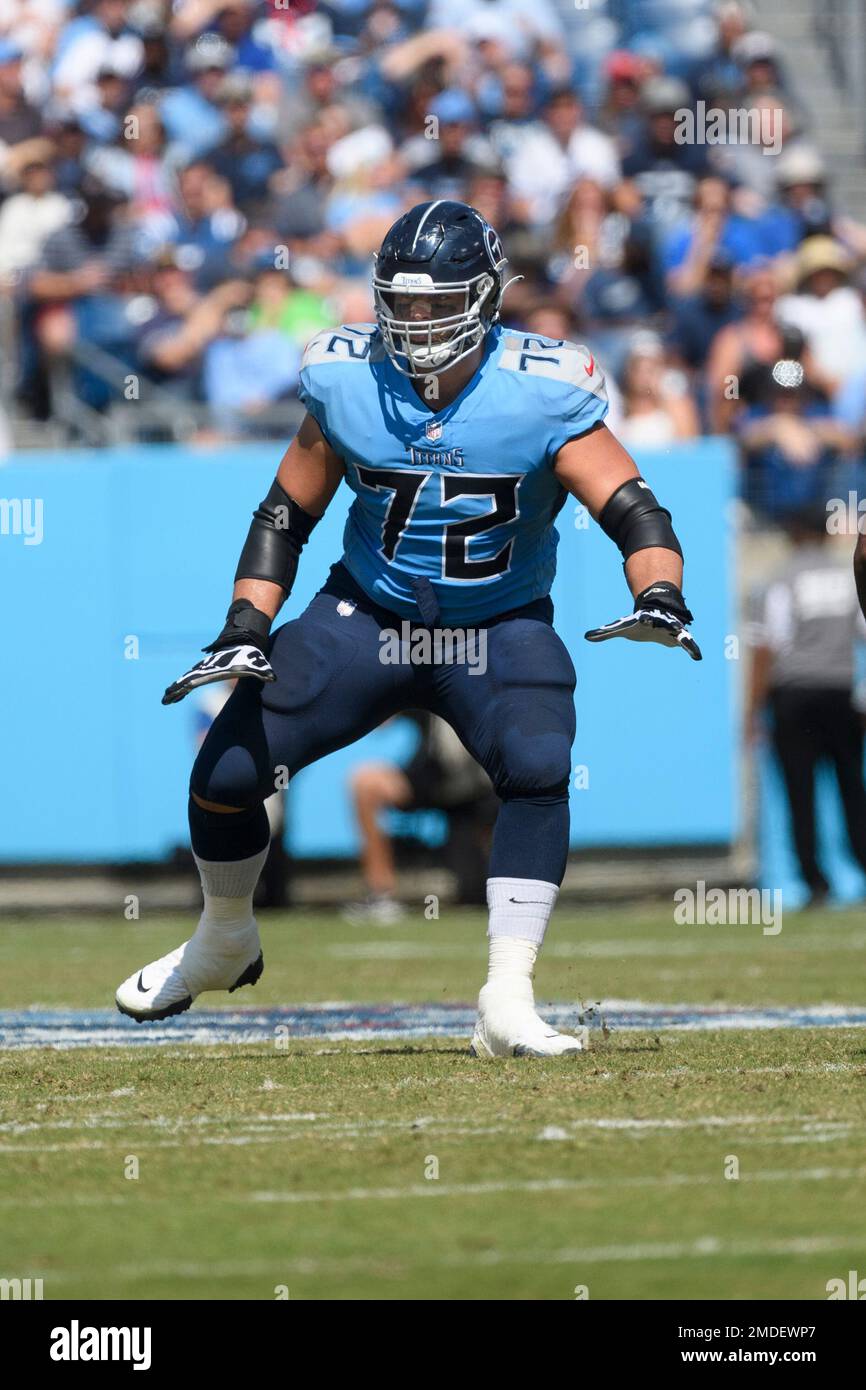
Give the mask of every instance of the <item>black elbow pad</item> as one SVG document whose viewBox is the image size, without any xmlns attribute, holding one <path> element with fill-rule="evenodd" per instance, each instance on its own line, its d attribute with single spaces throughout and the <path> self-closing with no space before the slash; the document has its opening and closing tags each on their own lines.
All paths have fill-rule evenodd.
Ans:
<svg viewBox="0 0 866 1390">
<path fill-rule="evenodd" d="M 670 550 L 682 556 L 682 550 L 672 526 L 670 513 L 660 505 L 647 483 L 641 479 L 631 479 L 619 487 L 612 495 L 599 515 L 599 523 L 609 538 L 617 544 L 625 561 L 634 553 L 642 549 L 657 547 Z"/>
<path fill-rule="evenodd" d="M 291 592 L 301 551 L 318 520 L 295 503 L 275 478 L 266 497 L 254 513 L 249 532 L 242 551 L 234 579 L 261 579 L 280 585 L 287 594 Z"/>
</svg>

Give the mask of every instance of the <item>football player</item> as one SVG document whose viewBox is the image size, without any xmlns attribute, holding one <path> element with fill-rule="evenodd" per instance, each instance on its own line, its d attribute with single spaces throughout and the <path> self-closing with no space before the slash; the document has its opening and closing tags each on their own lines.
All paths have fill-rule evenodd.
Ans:
<svg viewBox="0 0 866 1390">
<path fill-rule="evenodd" d="M 551 621 L 557 537 L 554 521 L 569 492 L 580 500 L 622 552 L 634 612 L 585 635 L 594 642 L 620 637 L 678 647 L 700 660 L 682 590 L 682 553 L 669 516 L 604 423 L 607 408 L 603 375 L 588 348 L 500 326 L 505 260 L 498 235 L 472 207 L 444 199 L 416 206 L 395 223 L 382 244 L 374 269 L 375 322 L 322 331 L 306 347 L 300 389 L 307 414 L 254 518 L 241 555 L 225 626 L 199 661 L 165 692 L 167 705 L 210 680 L 240 679 L 211 728 L 193 767 L 189 808 L 192 843 L 203 886 L 204 910 L 191 940 L 130 976 L 116 992 L 119 1009 L 142 1022 L 180 1013 L 201 993 L 256 983 L 264 964 L 251 902 L 270 839 L 263 803 L 276 783 L 408 708 L 425 709 L 447 720 L 489 775 L 501 801 L 489 864 L 489 974 L 481 990 L 472 1049 L 476 1056 L 575 1054 L 581 1042 L 548 1026 L 535 1012 L 532 974 L 564 873 L 569 841 L 570 750 L 575 728 L 573 664 Z M 344 479 L 355 495 L 344 531 L 344 553 L 303 615 L 271 632 L 273 622 L 293 585 L 302 548 Z M 383 660 L 382 635 L 447 629 L 484 637 L 486 662 Z"/>
</svg>

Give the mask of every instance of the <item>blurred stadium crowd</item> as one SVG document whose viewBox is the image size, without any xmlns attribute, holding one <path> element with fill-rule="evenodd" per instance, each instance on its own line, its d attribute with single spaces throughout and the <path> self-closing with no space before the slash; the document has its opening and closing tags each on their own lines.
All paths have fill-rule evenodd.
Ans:
<svg viewBox="0 0 866 1390">
<path fill-rule="evenodd" d="M 733 432 L 742 447 L 744 492 L 765 522 L 856 485 L 861 466 L 866 405 L 866 228 L 837 207 L 803 107 L 776 50 L 745 4 L 682 0 L 273 0 L 0 0 L 0 294 L 6 441 L 104 443 L 116 439 L 284 437 L 298 418 L 297 375 L 304 342 L 321 326 L 371 319 L 370 260 L 388 226 L 407 206 L 430 197 L 458 197 L 476 206 L 501 232 L 517 283 L 507 293 L 505 322 L 547 335 L 588 341 L 605 366 L 613 395 L 611 423 L 627 446 L 661 446 L 702 433 Z M 759 139 L 744 143 L 678 142 L 676 113 L 699 104 L 764 112 Z"/>
</svg>

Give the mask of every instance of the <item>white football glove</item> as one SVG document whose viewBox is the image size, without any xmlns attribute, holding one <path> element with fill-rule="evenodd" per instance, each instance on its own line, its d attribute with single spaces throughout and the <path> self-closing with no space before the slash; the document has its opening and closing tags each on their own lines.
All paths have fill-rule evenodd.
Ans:
<svg viewBox="0 0 866 1390">
<path fill-rule="evenodd" d="M 167 705 L 180 701 L 193 689 L 217 681 L 248 677 L 254 677 L 262 681 L 271 682 L 276 680 L 276 676 L 266 657 L 258 648 L 250 645 L 242 645 L 223 649 L 209 654 L 167 688 L 162 698 L 162 704 Z"/>
<path fill-rule="evenodd" d="M 205 648 L 206 656 L 167 688 L 162 698 L 162 704 L 167 705 L 180 701 L 193 689 L 217 681 L 254 677 L 264 682 L 276 681 L 276 675 L 262 649 L 267 644 L 271 620 L 247 599 L 234 601 L 229 609 L 224 628 L 214 642 Z"/>
<path fill-rule="evenodd" d="M 644 590 L 636 597 L 634 612 L 585 633 L 586 641 L 601 642 L 617 636 L 640 642 L 652 642 L 669 647 L 681 647 L 695 661 L 703 660 L 700 648 L 688 629 L 687 624 L 693 622 L 693 616 L 687 607 L 679 589 L 670 582 L 659 582 Z"/>
</svg>

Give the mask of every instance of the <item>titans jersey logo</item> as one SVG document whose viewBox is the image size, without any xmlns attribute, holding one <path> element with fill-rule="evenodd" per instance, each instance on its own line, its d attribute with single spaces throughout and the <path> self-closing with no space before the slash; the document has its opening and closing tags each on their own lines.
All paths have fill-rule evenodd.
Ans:
<svg viewBox="0 0 866 1390">
<path fill-rule="evenodd" d="M 429 450 L 410 445 L 408 449 L 410 463 L 414 466 L 434 468 L 462 468 L 464 464 L 463 451 L 461 447 L 445 450 Z"/>
</svg>

